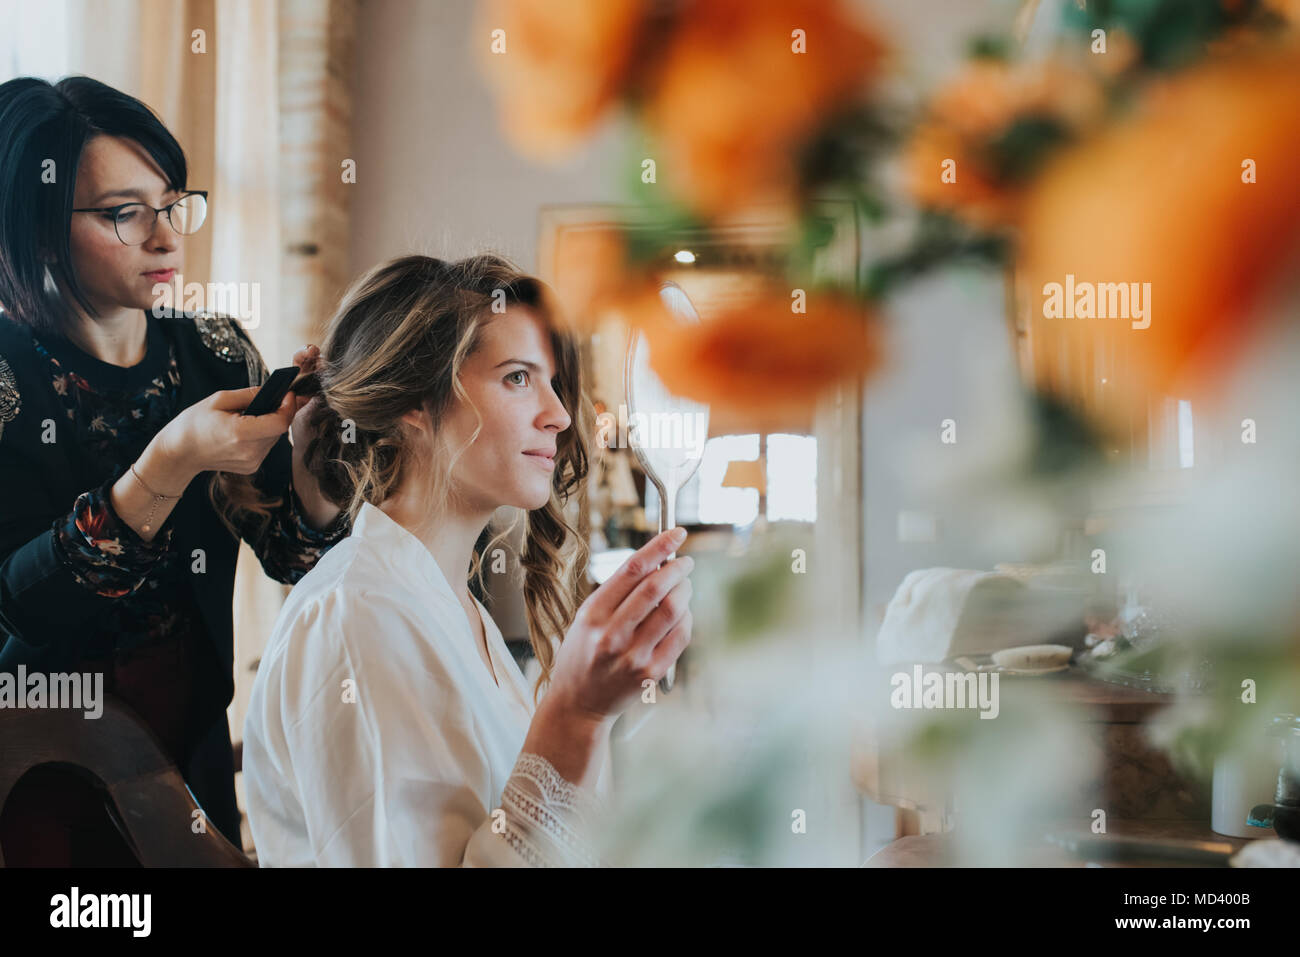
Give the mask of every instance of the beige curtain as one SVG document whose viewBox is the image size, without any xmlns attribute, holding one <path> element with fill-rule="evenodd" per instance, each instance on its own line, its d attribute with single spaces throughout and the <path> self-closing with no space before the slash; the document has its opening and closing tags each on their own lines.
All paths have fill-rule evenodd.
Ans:
<svg viewBox="0 0 1300 957">
<path fill-rule="evenodd" d="M 213 229 L 213 281 L 234 280 L 257 283 L 259 314 L 246 325 L 270 369 L 289 364 L 293 336 L 284 329 L 285 317 L 295 314 L 294 304 L 280 298 L 279 274 L 281 239 L 279 204 L 278 26 L 275 5 L 257 0 L 216 0 L 215 165 L 213 220 L 220 208 L 221 226 Z M 242 729 L 256 664 L 288 589 L 266 576 L 249 546 L 241 544 L 234 601 L 234 639 L 235 695 L 228 712 L 233 742 L 242 742 Z M 241 776 L 238 797 L 244 807 Z"/>
</svg>

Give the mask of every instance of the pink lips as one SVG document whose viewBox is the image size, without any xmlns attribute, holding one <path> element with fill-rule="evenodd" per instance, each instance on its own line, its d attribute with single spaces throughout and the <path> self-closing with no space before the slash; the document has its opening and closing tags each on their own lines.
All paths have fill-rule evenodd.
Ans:
<svg viewBox="0 0 1300 957">
<path fill-rule="evenodd" d="M 170 281 L 175 273 L 175 269 L 167 269 L 151 272 L 146 272 L 143 275 L 155 283 L 165 283 Z"/>
<path fill-rule="evenodd" d="M 554 450 L 527 450 L 523 454 L 536 461 L 545 468 L 550 469 L 554 469 Z"/>
</svg>

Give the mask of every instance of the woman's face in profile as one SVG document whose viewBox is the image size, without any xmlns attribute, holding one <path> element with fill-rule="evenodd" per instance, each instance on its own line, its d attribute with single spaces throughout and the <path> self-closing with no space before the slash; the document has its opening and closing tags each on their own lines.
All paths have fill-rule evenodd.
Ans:
<svg viewBox="0 0 1300 957">
<path fill-rule="evenodd" d="M 74 271 L 90 301 L 100 313 L 122 308 L 149 309 L 158 298 L 152 290 L 158 282 L 171 282 L 167 269 L 178 275 L 183 269 L 183 238 L 170 225 L 165 214 L 159 214 L 151 234 L 144 244 L 129 246 L 119 241 L 111 214 L 80 212 L 72 214 L 69 239 Z M 99 134 L 86 142 L 79 164 L 73 204 L 76 209 L 110 207 L 137 201 L 158 208 L 179 198 L 180 194 L 168 188 L 166 179 L 147 152 L 135 140 Z"/>
<path fill-rule="evenodd" d="M 555 361 L 547 325 L 532 309 L 511 305 L 503 314 L 492 315 L 482 328 L 479 348 L 464 360 L 460 382 L 482 418 L 482 430 L 460 457 L 451 474 L 457 493 L 477 510 L 488 512 L 503 504 L 532 510 L 544 506 L 549 499 L 555 470 L 553 459 L 559 434 L 569 427 L 572 420 L 554 389 Z M 476 421 L 474 410 L 459 400 L 448 414 L 442 426 L 452 449 L 460 448 L 472 436 Z"/>
</svg>

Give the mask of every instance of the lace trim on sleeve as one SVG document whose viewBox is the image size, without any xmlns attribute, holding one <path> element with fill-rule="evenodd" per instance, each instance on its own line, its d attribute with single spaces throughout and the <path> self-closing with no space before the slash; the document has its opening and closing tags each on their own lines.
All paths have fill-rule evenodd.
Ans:
<svg viewBox="0 0 1300 957">
<path fill-rule="evenodd" d="M 598 796 L 565 780 L 544 757 L 522 751 L 503 792 L 502 805 L 507 820 L 503 836 L 511 848 L 530 865 L 538 867 L 563 866 L 602 866 L 591 841 L 596 828 L 607 813 L 607 806 Z"/>
</svg>

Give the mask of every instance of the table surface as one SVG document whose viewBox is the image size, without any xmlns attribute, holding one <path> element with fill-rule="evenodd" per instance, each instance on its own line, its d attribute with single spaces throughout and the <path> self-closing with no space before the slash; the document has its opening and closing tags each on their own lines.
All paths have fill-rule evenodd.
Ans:
<svg viewBox="0 0 1300 957">
<path fill-rule="evenodd" d="M 1077 705 L 1085 706 L 1092 712 L 1090 720 L 1118 723 L 1144 722 L 1155 712 L 1173 703 L 1174 695 L 1141 689 L 1104 681 L 1077 665 L 1072 665 L 1068 670 L 1035 677 L 1001 674 L 1000 678 L 1003 691 L 1022 687 L 1051 688 L 1065 700 Z M 938 665 L 924 665 L 924 669 L 942 672 L 955 669 L 951 662 Z"/>
<path fill-rule="evenodd" d="M 1018 680 L 1036 682 L 1051 681 L 1058 685 L 1066 699 L 1078 704 L 1095 707 L 1098 711 L 1098 720 L 1116 723 L 1141 722 L 1151 717 L 1154 712 L 1174 703 L 1174 695 L 1153 692 L 1102 681 L 1079 668 L 1073 666 L 1067 671 L 1039 678 L 1023 678 Z"/>
<path fill-rule="evenodd" d="M 932 867 L 955 866 L 955 831 L 939 834 L 910 836 L 897 839 L 873 855 L 863 866 L 869 867 Z M 1108 825 L 1108 834 L 1130 837 L 1153 838 L 1166 838 L 1212 842 L 1236 852 L 1250 840 L 1215 834 L 1206 823 L 1183 820 L 1111 820 Z M 1040 867 L 1081 867 L 1089 864 L 1112 867 L 1195 867 L 1208 865 L 1151 857 L 1090 862 L 1057 846 L 1043 842 L 1026 845 L 1021 861 L 1023 866 Z M 1058 833 L 1071 833 L 1079 831 L 1077 818 L 1043 828 Z M 1260 829 L 1260 838 L 1268 838 L 1276 836 L 1271 829 Z"/>
<path fill-rule="evenodd" d="M 1001 693 L 1014 696 L 1020 687 L 1049 688 L 1063 700 L 1080 707 L 1082 720 L 1090 724 L 1139 724 L 1147 722 L 1160 710 L 1173 704 L 1174 696 L 1127 687 L 1101 681 L 1080 668 L 1072 666 L 1068 671 L 1039 677 L 1007 677 Z M 882 786 L 879 768 L 869 773 L 856 764 L 852 776 L 860 793 L 880 803 L 904 807 L 916 807 L 915 802 Z M 867 750 L 863 754 L 874 754 L 875 742 L 869 727 L 865 726 L 858 743 Z M 947 665 L 926 665 L 927 669 L 942 671 Z"/>
</svg>

